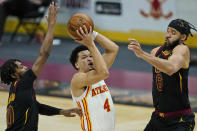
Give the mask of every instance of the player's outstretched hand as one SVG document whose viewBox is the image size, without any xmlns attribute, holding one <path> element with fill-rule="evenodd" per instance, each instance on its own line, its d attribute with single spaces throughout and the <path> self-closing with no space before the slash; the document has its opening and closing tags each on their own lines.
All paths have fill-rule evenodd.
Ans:
<svg viewBox="0 0 197 131">
<path fill-rule="evenodd" d="M 58 5 L 58 4 L 53 1 L 50 5 L 49 7 L 48 16 L 46 16 L 47 21 L 49 25 L 55 25 L 57 17 L 57 15 L 60 9 Z"/>
<path fill-rule="evenodd" d="M 139 43 L 140 42 L 138 42 L 134 39 L 129 39 L 130 43 L 128 45 L 128 50 L 130 50 L 134 52 L 137 57 L 141 57 L 143 55 L 143 51 Z"/>
<path fill-rule="evenodd" d="M 65 116 L 66 117 L 75 117 L 77 115 L 81 116 L 82 113 L 80 112 L 82 111 L 76 108 L 71 108 L 73 109 L 66 109 L 68 110 L 64 109 L 66 110 L 62 110 L 61 109 L 60 114 Z"/>
</svg>

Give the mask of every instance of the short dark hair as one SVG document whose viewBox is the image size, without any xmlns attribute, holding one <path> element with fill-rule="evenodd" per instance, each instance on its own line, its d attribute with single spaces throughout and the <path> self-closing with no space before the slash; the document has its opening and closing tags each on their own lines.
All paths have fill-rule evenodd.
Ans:
<svg viewBox="0 0 197 131">
<path fill-rule="evenodd" d="M 89 50 L 86 46 L 82 45 L 78 46 L 72 51 L 72 52 L 70 56 L 70 62 L 75 69 L 78 70 L 75 65 L 75 64 L 78 59 L 78 53 L 85 50 Z"/>
<path fill-rule="evenodd" d="M 189 35 L 193 36 L 191 32 L 191 29 L 195 30 L 196 32 L 197 30 L 193 25 L 186 21 L 182 19 L 174 19 L 176 20 L 172 20 L 169 24 L 168 27 L 170 27 L 174 28 L 180 32 L 181 34 L 185 34 L 186 36 L 186 40 Z"/>
<path fill-rule="evenodd" d="M 5 84 L 6 84 L 10 85 L 9 84 L 14 82 L 16 80 L 11 76 L 16 73 L 16 68 L 18 68 L 17 64 L 14 62 L 19 61 L 20 63 L 20 60 L 16 59 L 10 59 L 5 62 L 4 63 L 1 68 L 0 75 L 1 73 L 1 82 Z"/>
</svg>

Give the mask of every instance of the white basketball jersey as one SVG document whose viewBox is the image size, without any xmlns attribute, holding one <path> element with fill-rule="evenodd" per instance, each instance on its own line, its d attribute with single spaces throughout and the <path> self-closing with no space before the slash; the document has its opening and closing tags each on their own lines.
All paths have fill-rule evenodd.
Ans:
<svg viewBox="0 0 197 131">
<path fill-rule="evenodd" d="M 101 81 L 91 86 L 88 86 L 83 94 L 79 97 L 75 97 L 72 95 L 75 105 L 82 111 L 81 124 L 82 130 L 87 131 L 114 131 L 115 129 L 115 112 L 113 102 L 108 88 L 104 81 L 104 80 Z"/>
</svg>

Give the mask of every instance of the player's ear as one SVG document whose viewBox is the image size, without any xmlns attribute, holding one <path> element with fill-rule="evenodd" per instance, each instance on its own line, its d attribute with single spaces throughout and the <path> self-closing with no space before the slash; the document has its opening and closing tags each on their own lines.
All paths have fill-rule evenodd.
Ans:
<svg viewBox="0 0 197 131">
<path fill-rule="evenodd" d="M 181 34 L 181 40 L 184 41 L 186 40 L 187 36 L 185 34 Z"/>
<path fill-rule="evenodd" d="M 78 70 L 79 68 L 79 64 L 77 63 L 75 63 L 75 66 Z"/>
</svg>

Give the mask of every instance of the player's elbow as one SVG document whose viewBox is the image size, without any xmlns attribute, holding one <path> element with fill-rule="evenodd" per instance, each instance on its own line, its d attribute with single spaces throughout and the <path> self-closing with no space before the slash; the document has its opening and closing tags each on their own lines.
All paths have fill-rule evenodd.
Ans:
<svg viewBox="0 0 197 131">
<path fill-rule="evenodd" d="M 119 46 L 114 43 L 114 44 L 110 51 L 111 52 L 115 54 L 117 54 L 119 50 Z"/>
<path fill-rule="evenodd" d="M 103 79 L 105 79 L 109 77 L 109 71 L 107 70 L 105 70 L 101 72 L 100 73 Z"/>
<path fill-rule="evenodd" d="M 171 76 L 179 70 L 174 66 L 173 66 L 169 68 L 168 69 L 166 72 L 169 76 Z"/>
<path fill-rule="evenodd" d="M 165 73 L 168 75 L 171 76 L 175 73 L 173 72 L 169 71 Z"/>
<path fill-rule="evenodd" d="M 119 48 L 119 46 L 115 44 L 114 49 L 115 52 L 118 52 Z"/>
<path fill-rule="evenodd" d="M 108 76 L 109 78 L 109 72 L 110 71 L 106 70 L 103 72 L 103 76 L 107 78 Z"/>
</svg>

